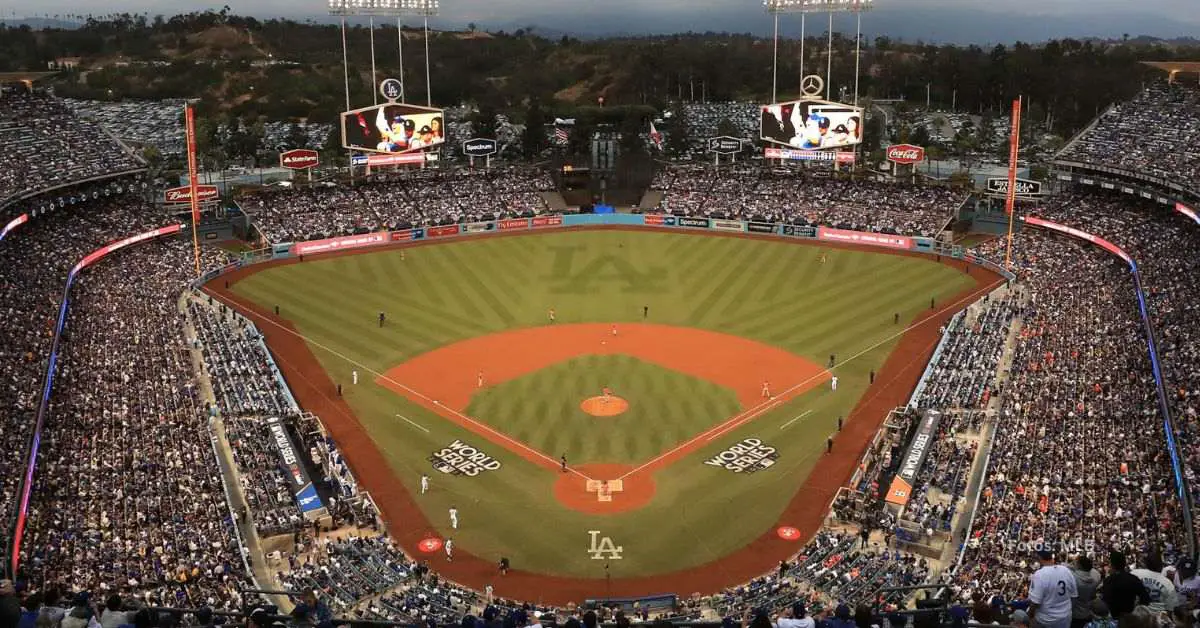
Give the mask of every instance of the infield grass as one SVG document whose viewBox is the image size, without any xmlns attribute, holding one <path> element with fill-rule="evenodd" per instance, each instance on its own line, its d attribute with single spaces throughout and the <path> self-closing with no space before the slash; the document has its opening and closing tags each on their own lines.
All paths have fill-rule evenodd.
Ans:
<svg viewBox="0 0 1200 628">
<path fill-rule="evenodd" d="M 270 309 L 277 305 L 306 339 L 390 463 L 397 478 L 416 494 L 421 473 L 434 475 L 434 490 L 419 499 L 437 533 L 449 534 L 446 508 L 458 506 L 463 525 L 452 534 L 459 548 L 493 560 L 505 555 L 521 568 L 552 574 L 601 577 L 600 565 L 587 554 L 588 530 L 598 529 L 625 548 L 623 559 L 613 565 L 613 578 L 661 573 L 704 563 L 741 548 L 772 525 L 816 463 L 839 416 L 846 416 L 868 388 L 868 374 L 880 368 L 906 325 L 920 313 L 973 285 L 973 278 L 930 260 L 777 241 L 708 237 L 699 234 L 614 231 L 557 231 L 516 237 L 468 239 L 400 250 L 387 250 L 268 268 L 234 285 L 234 291 Z M 823 366 L 837 353 L 839 389 L 820 387 L 723 435 L 654 475 L 656 496 L 647 507 L 619 515 L 591 516 L 559 505 L 552 497 L 555 475 L 378 385 L 373 377 L 421 353 L 472 337 L 546 323 L 547 309 L 555 308 L 559 322 L 640 322 L 648 305 L 650 322 L 720 331 L 777 346 Z M 566 447 L 577 460 L 633 463 L 736 412 L 737 400 L 718 387 L 629 358 L 589 356 L 490 388 L 473 399 L 467 413 L 555 457 Z M 432 473 L 429 455 L 457 439 L 479 447 L 501 464 L 500 469 L 470 477 Z M 767 470 L 747 475 L 704 464 L 704 460 L 749 436 L 779 449 L 779 462 Z M 603 381 L 621 381 L 635 406 L 625 418 L 579 421 L 578 403 Z M 350 371 L 360 371 L 360 385 L 350 386 Z M 386 311 L 389 323 L 380 329 L 376 317 Z"/>
</svg>

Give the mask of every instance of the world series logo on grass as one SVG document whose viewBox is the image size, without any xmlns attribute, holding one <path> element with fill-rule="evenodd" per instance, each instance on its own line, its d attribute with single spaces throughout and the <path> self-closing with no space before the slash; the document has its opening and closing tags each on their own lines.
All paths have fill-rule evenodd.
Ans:
<svg viewBox="0 0 1200 628">
<path fill-rule="evenodd" d="M 499 461 L 479 450 L 473 446 L 456 439 L 451 444 L 432 454 L 428 459 L 434 469 L 446 474 L 459 475 L 474 477 L 484 472 L 499 470 L 502 466 Z"/>
<path fill-rule="evenodd" d="M 764 444 L 759 438 L 747 438 L 705 461 L 704 464 L 723 468 L 738 473 L 752 473 L 766 469 L 774 465 L 779 458 L 779 454 L 776 448 Z"/>
</svg>

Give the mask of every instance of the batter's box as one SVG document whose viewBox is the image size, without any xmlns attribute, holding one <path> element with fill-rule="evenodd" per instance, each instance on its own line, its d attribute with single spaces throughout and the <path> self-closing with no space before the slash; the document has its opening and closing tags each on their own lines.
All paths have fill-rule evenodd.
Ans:
<svg viewBox="0 0 1200 628">
<path fill-rule="evenodd" d="M 598 501 L 603 502 L 612 502 L 612 493 L 623 492 L 623 481 L 619 479 L 606 481 L 598 480 L 586 480 L 586 491 L 597 493 Z"/>
</svg>

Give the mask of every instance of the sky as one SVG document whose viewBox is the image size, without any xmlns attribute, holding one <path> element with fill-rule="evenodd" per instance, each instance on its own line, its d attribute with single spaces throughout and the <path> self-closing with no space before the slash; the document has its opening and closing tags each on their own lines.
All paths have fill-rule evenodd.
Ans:
<svg viewBox="0 0 1200 628">
<path fill-rule="evenodd" d="M 864 30 L 870 36 L 885 34 L 895 37 L 950 43 L 989 43 L 1021 40 L 1034 41 L 1066 36 L 1120 37 L 1123 33 L 1171 38 L 1185 36 L 1200 38 L 1200 0 L 1016 0 L 876 0 L 876 10 L 864 16 Z M 441 15 L 434 24 L 455 28 L 474 21 L 481 29 L 498 30 L 534 25 L 544 29 L 585 35 L 666 33 L 688 31 L 725 30 L 769 34 L 773 22 L 763 11 L 761 0 L 441 0 Z M 57 12 L 94 13 L 125 11 L 171 14 L 229 4 L 235 13 L 260 16 L 319 17 L 325 13 L 325 0 L 89 0 L 0 0 L 0 16 L 52 15 Z M 798 16 L 784 16 L 780 27 L 785 34 L 799 33 Z M 849 20 L 834 26 L 837 31 L 853 27 Z M 824 31 L 823 25 L 810 26 L 809 33 Z"/>
</svg>

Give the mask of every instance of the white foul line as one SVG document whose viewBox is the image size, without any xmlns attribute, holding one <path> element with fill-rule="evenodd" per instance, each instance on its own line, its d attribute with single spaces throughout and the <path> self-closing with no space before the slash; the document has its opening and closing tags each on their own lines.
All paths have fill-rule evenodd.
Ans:
<svg viewBox="0 0 1200 628">
<path fill-rule="evenodd" d="M 806 416 L 813 411 L 810 409 L 799 415 L 790 420 L 782 425 L 781 424 L 780 430 L 784 429 L 789 426 L 797 420 Z"/>
<path fill-rule="evenodd" d="M 430 433 L 430 430 L 418 424 L 404 416 L 400 414 L 394 415 L 426 433 Z"/>
</svg>

